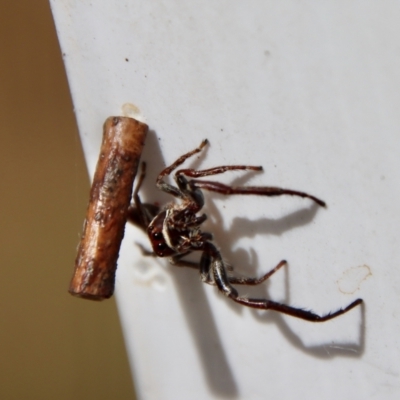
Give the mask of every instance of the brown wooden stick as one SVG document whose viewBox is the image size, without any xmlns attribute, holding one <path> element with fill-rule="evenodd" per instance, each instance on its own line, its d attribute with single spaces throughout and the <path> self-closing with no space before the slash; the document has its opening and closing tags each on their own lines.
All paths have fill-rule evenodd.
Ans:
<svg viewBox="0 0 400 400">
<path fill-rule="evenodd" d="M 114 291 L 115 276 L 118 256 L 127 218 L 127 212 L 131 199 L 133 185 L 148 129 L 147 125 L 131 118 L 123 117 L 110 117 L 105 121 L 102 145 L 90 193 L 90 198 L 82 236 L 75 263 L 75 270 L 70 285 L 69 291 L 72 295 L 88 299 L 99 300 L 111 297 Z"/>
</svg>

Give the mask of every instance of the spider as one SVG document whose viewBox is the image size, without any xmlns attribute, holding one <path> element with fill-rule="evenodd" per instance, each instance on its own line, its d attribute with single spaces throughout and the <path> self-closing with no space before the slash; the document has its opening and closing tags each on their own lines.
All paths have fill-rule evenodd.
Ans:
<svg viewBox="0 0 400 400">
<path fill-rule="evenodd" d="M 265 281 L 278 270 L 288 263 L 283 259 L 270 271 L 259 278 L 239 277 L 232 276 L 230 267 L 223 259 L 218 249 L 213 242 L 213 235 L 200 229 L 207 216 L 199 213 L 205 204 L 202 189 L 226 195 L 249 195 L 270 196 L 291 195 L 310 199 L 320 206 L 325 207 L 325 202 L 304 192 L 274 187 L 261 187 L 255 186 L 235 187 L 212 181 L 194 179 L 220 174 L 229 171 L 242 170 L 261 171 L 263 167 L 257 166 L 238 165 L 222 166 L 202 170 L 190 169 L 176 169 L 188 159 L 199 152 L 208 144 L 207 138 L 195 149 L 183 155 L 159 173 L 156 182 L 158 188 L 180 200 L 179 203 L 170 203 L 160 210 L 158 206 L 142 203 L 138 194 L 146 173 L 146 164 L 142 162 L 142 171 L 133 194 L 134 205 L 130 207 L 128 217 L 130 221 L 144 229 L 147 233 L 153 249 L 153 254 L 141 249 L 146 254 L 161 257 L 169 257 L 171 263 L 180 266 L 189 266 L 199 270 L 201 279 L 204 283 L 216 285 L 219 291 L 236 303 L 257 309 L 272 310 L 305 320 L 315 322 L 322 322 L 332 319 L 349 311 L 362 303 L 363 299 L 357 299 L 346 307 L 322 316 L 316 314 L 310 311 L 293 307 L 267 299 L 240 296 L 238 290 L 232 285 L 257 285 Z M 194 251 L 202 252 L 199 264 L 181 259 Z M 165 182 L 164 178 L 170 175 L 174 170 L 175 187 Z"/>
</svg>

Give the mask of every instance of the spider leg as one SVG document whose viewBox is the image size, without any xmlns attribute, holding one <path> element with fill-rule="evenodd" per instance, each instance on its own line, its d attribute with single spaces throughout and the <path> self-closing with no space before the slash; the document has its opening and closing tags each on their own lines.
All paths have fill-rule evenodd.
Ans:
<svg viewBox="0 0 400 400">
<path fill-rule="evenodd" d="M 214 281 L 220 291 L 232 300 L 240 304 L 253 308 L 267 310 L 272 310 L 305 320 L 313 322 L 323 322 L 332 319 L 349 311 L 362 303 L 362 299 L 358 299 L 354 301 L 346 307 L 325 315 L 320 316 L 310 311 L 293 307 L 266 299 L 247 298 L 239 296 L 238 292 L 231 284 L 226 272 L 222 258 L 220 254 L 214 245 L 208 242 L 204 248 L 205 259 L 212 264 L 209 265 L 209 269 L 213 275 Z M 281 263 L 273 270 L 272 270 L 269 276 L 274 272 Z"/>
<path fill-rule="evenodd" d="M 212 250 L 213 250 L 217 251 L 215 247 L 210 243 L 207 243 L 202 254 L 200 262 L 200 275 L 202 282 L 212 285 L 216 284 L 215 283 L 212 276 L 211 272 L 212 266 Z"/>
<path fill-rule="evenodd" d="M 287 260 L 282 260 L 271 270 L 259 278 L 242 277 L 228 276 L 227 274 L 225 279 L 230 283 L 228 284 L 248 285 L 250 286 L 257 285 L 265 281 L 273 275 L 277 271 L 282 267 L 287 264 Z M 212 268 L 213 262 L 212 251 L 206 249 L 203 253 L 201 259 L 200 264 L 200 268 L 201 280 L 205 283 L 211 284 L 215 284 L 214 280 L 211 277 Z M 207 242 L 207 247 L 211 248 L 211 246 L 213 247 L 213 251 L 217 251 L 214 246 Z M 219 261 L 223 264 L 224 270 L 228 269 L 222 259 Z"/>
<path fill-rule="evenodd" d="M 176 169 L 180 165 L 187 159 L 195 154 L 200 153 L 209 141 L 205 138 L 197 148 L 185 154 L 180 157 L 172 164 L 161 171 L 157 178 L 156 183 L 157 187 L 162 190 L 176 197 L 182 198 L 182 193 L 178 189 L 171 185 L 163 181 L 164 177 L 170 175 L 172 171 Z"/>
<path fill-rule="evenodd" d="M 153 218 L 159 211 L 159 207 L 151 204 L 143 204 L 138 193 L 142 185 L 146 175 L 146 164 L 144 161 L 141 165 L 141 173 L 138 179 L 136 186 L 134 190 L 133 195 L 134 206 L 130 205 L 128 209 L 128 215 L 127 217 L 130 222 L 146 230 L 150 222 Z"/>
<path fill-rule="evenodd" d="M 232 298 L 234 297 L 229 296 L 236 302 L 240 304 L 254 308 L 267 310 L 267 309 L 276 311 L 295 317 L 312 322 L 323 322 L 337 317 L 346 313 L 363 302 L 362 298 L 354 301 L 346 307 L 340 309 L 322 316 L 317 315 L 311 311 L 304 310 L 299 308 L 291 307 L 287 305 L 275 302 L 265 299 L 255 299 L 240 297 Z"/>
<path fill-rule="evenodd" d="M 193 217 L 192 221 L 186 222 L 184 218 L 186 210 L 182 210 L 180 213 L 177 213 L 173 223 L 175 227 L 180 227 L 193 228 L 198 227 L 204 222 L 207 220 L 207 215 L 203 214 L 199 216 Z M 207 240 L 212 240 L 212 235 L 208 233 L 204 233 L 202 234 L 207 236 Z"/>
<path fill-rule="evenodd" d="M 257 285 L 265 281 L 271 277 L 274 273 L 287 264 L 287 260 L 282 260 L 276 265 L 277 266 L 259 278 L 240 277 L 236 277 L 228 276 L 229 283 L 232 284 L 253 285 Z"/>
<path fill-rule="evenodd" d="M 201 177 L 214 175 L 221 174 L 227 171 L 245 170 L 262 171 L 264 167 L 260 166 L 236 165 L 231 165 L 227 166 L 220 166 L 207 169 L 203 170 L 187 169 L 182 169 L 178 170 L 175 174 L 176 176 L 183 175 L 190 177 Z"/>
<path fill-rule="evenodd" d="M 240 187 L 242 186 L 235 187 L 226 185 L 218 182 L 197 180 L 190 180 L 189 183 L 192 189 L 202 189 L 215 192 L 226 195 L 233 195 L 237 194 L 246 195 L 256 195 L 273 197 L 274 196 L 287 195 L 291 195 L 300 197 L 305 198 L 309 198 L 322 207 L 326 207 L 326 203 L 320 199 L 314 196 L 308 194 L 304 192 L 287 189 L 280 188 L 276 187 L 262 187 L 254 186 Z"/>
</svg>

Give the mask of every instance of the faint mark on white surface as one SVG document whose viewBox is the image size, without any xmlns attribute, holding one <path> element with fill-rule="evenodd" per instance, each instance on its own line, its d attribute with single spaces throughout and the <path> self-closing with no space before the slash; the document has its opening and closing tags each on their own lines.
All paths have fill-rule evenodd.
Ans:
<svg viewBox="0 0 400 400">
<path fill-rule="evenodd" d="M 123 116 L 126 117 L 134 118 L 135 119 L 142 122 L 145 122 L 140 110 L 137 106 L 131 103 L 124 103 L 121 108 Z"/>
<path fill-rule="evenodd" d="M 134 282 L 142 286 L 146 286 L 157 291 L 162 292 L 166 290 L 167 282 L 166 278 L 166 274 L 161 271 L 159 266 L 149 262 L 145 260 L 140 260 L 134 267 Z"/>
<path fill-rule="evenodd" d="M 337 345 L 331 344 L 333 345 L 325 346 L 324 347 L 324 348 L 329 356 L 330 354 L 329 349 L 340 350 L 344 352 L 351 352 L 356 354 L 359 353 L 359 350 L 350 347 Z"/>
<path fill-rule="evenodd" d="M 370 267 L 366 265 L 360 265 L 362 266 L 353 267 L 346 270 L 343 274 L 341 278 L 337 281 L 340 291 L 345 294 L 353 294 L 360 289 L 360 284 L 364 281 L 370 276 L 372 276 L 372 273 Z"/>
</svg>

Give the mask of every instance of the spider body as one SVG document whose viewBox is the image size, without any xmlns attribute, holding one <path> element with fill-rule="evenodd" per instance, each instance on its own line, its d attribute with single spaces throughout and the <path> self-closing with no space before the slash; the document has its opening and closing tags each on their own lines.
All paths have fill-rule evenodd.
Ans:
<svg viewBox="0 0 400 400">
<path fill-rule="evenodd" d="M 195 213 L 182 210 L 174 205 L 160 212 L 151 222 L 147 229 L 147 232 L 153 248 L 154 253 L 159 257 L 169 257 L 179 255 L 190 251 L 202 249 L 204 242 L 213 238 L 208 234 L 202 233 L 199 226 L 206 218 L 205 214 L 197 218 Z"/>
<path fill-rule="evenodd" d="M 310 311 L 293 307 L 266 299 L 251 298 L 240 296 L 237 290 L 233 285 L 256 285 L 263 282 L 279 269 L 287 263 L 283 259 L 277 266 L 260 278 L 248 278 L 236 277 L 229 273 L 231 269 L 223 259 L 218 249 L 213 243 L 213 235 L 207 232 L 202 232 L 201 226 L 208 216 L 199 213 L 205 204 L 202 190 L 214 191 L 226 195 L 247 195 L 270 196 L 291 195 L 310 199 L 320 206 L 325 207 L 325 202 L 304 192 L 274 187 L 247 186 L 241 187 L 228 186 L 218 182 L 195 179 L 235 170 L 246 170 L 261 171 L 263 167 L 241 165 L 221 166 L 203 170 L 187 169 L 176 170 L 186 159 L 200 152 L 208 142 L 204 140 L 197 148 L 183 155 L 159 174 L 156 183 L 159 189 L 177 198 L 180 202 L 169 203 L 164 209 L 160 210 L 156 206 L 142 203 L 138 193 L 145 176 L 145 163 L 142 164 L 142 172 L 133 196 L 134 203 L 129 212 L 129 220 L 146 230 L 152 246 L 154 256 L 163 257 L 169 257 L 172 264 L 195 268 L 200 272 L 201 280 L 206 283 L 214 285 L 226 296 L 239 304 L 258 309 L 273 310 L 306 320 L 314 322 L 322 322 L 343 314 L 362 303 L 362 299 L 357 299 L 345 308 L 320 316 Z M 193 263 L 182 258 L 195 251 L 201 251 L 201 258 L 199 263 Z M 176 187 L 165 182 L 164 178 L 174 172 Z"/>
</svg>

